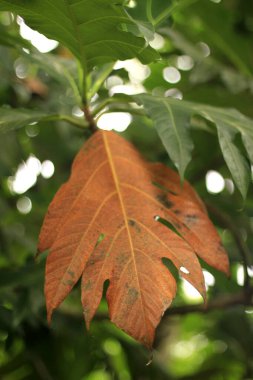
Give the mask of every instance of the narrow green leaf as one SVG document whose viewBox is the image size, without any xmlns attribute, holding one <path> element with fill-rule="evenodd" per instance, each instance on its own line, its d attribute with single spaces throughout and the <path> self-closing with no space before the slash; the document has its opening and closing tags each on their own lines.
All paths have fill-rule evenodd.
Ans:
<svg viewBox="0 0 253 380">
<path fill-rule="evenodd" d="M 233 141 L 234 140 L 235 132 L 230 129 L 228 125 L 216 119 L 216 124 L 217 128 L 219 141 L 223 156 L 234 180 L 243 197 L 246 198 L 246 196 L 250 179 L 250 169 L 248 164 L 246 160 L 241 153 Z"/>
<path fill-rule="evenodd" d="M 216 124 L 221 122 L 225 124 L 230 131 L 237 132 L 241 133 L 242 140 L 246 150 L 251 163 L 253 163 L 253 120 L 245 116 L 238 111 L 234 109 L 226 109 L 201 105 L 197 105 L 196 109 L 198 109 L 200 114 L 204 117 Z"/>
<path fill-rule="evenodd" d="M 154 124 L 163 143 L 170 157 L 179 171 L 181 179 L 183 180 L 185 170 L 191 159 L 191 152 L 193 148 L 193 144 L 190 137 L 189 130 L 191 112 L 188 108 L 182 109 L 179 104 L 171 104 L 165 99 L 158 98 L 143 94 L 135 97 L 140 100 L 144 106 L 146 112 L 154 122 Z"/>
<path fill-rule="evenodd" d="M 250 136 L 246 134 L 242 133 L 242 140 L 246 150 L 248 154 L 248 156 L 252 165 L 253 165 L 253 137 Z"/>
</svg>

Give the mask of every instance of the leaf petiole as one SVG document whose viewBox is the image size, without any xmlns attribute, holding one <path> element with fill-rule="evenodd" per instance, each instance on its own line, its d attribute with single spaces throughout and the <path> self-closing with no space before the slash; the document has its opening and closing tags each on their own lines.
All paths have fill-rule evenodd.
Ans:
<svg viewBox="0 0 253 380">
<path fill-rule="evenodd" d="M 126 95 L 122 95 L 124 96 L 111 97 L 104 100 L 97 104 L 98 105 L 94 107 L 92 114 L 93 117 L 95 117 L 100 114 L 100 112 L 104 110 L 107 106 L 115 104 L 128 104 L 132 101 L 134 102 L 136 101 L 132 100 L 131 96 Z"/>
<path fill-rule="evenodd" d="M 147 0 L 146 7 L 146 11 L 147 17 L 149 21 L 153 26 L 155 22 L 155 21 L 154 17 L 153 19 L 152 8 L 152 0 Z"/>
<path fill-rule="evenodd" d="M 164 21 L 176 10 L 178 10 L 188 6 L 198 1 L 199 0 L 184 0 L 186 1 L 177 2 L 168 7 L 155 18 L 153 24 L 155 27 L 162 23 Z"/>
<path fill-rule="evenodd" d="M 88 123 L 81 120 L 75 117 L 69 116 L 71 115 L 59 114 L 54 114 L 56 115 L 51 115 L 45 118 L 44 120 L 47 121 L 64 121 L 69 123 L 76 127 L 83 129 L 85 129 L 89 127 Z"/>
</svg>

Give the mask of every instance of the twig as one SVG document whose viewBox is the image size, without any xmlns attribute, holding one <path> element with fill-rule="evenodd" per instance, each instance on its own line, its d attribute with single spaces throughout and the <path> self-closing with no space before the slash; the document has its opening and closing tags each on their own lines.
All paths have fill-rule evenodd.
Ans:
<svg viewBox="0 0 253 380">
<path fill-rule="evenodd" d="M 107 106 L 119 104 L 129 104 L 129 103 L 134 100 L 130 97 L 132 96 L 124 95 L 123 97 L 121 93 L 121 96 L 115 96 L 107 98 L 104 100 L 98 103 L 96 107 L 93 110 L 92 114 L 93 118 L 94 118 L 102 112 L 100 111 L 102 111 L 107 108 Z"/>
<path fill-rule="evenodd" d="M 198 1 L 199 0 L 186 0 L 181 2 L 178 2 L 170 6 L 164 10 L 161 14 L 157 16 L 153 22 L 153 25 L 157 27 L 160 24 L 170 16 L 175 10 L 179 10 L 192 4 Z"/>
<path fill-rule="evenodd" d="M 207 313 L 211 311 L 218 310 L 223 310 L 232 307 L 240 305 L 253 306 L 253 302 L 252 298 L 253 292 L 253 288 L 249 288 L 251 297 L 247 296 L 244 291 L 231 295 L 221 296 L 207 303 L 207 305 L 203 304 L 192 305 L 180 306 L 176 306 L 168 309 L 165 313 L 163 318 L 174 315 L 185 315 L 191 313 Z"/>
<path fill-rule="evenodd" d="M 152 14 L 152 0 L 147 0 L 146 7 L 146 11 L 147 17 L 150 23 L 153 24 L 154 24 L 155 21 Z"/>
<path fill-rule="evenodd" d="M 83 129 L 85 129 L 89 127 L 87 122 L 81 120 L 76 117 L 73 117 L 69 115 L 60 114 L 56 114 L 54 115 L 50 115 L 44 118 L 43 121 L 65 121 L 71 124 L 76 127 Z"/>
<path fill-rule="evenodd" d="M 53 380 L 53 378 L 49 372 L 44 362 L 36 353 L 29 350 L 28 349 L 28 354 L 31 359 L 32 362 L 37 373 L 41 380 Z"/>
<path fill-rule="evenodd" d="M 96 132 L 97 130 L 97 126 L 95 121 L 91 113 L 88 105 L 85 105 L 83 108 L 83 113 L 84 111 L 85 118 L 89 125 L 89 128 L 92 134 Z"/>
</svg>

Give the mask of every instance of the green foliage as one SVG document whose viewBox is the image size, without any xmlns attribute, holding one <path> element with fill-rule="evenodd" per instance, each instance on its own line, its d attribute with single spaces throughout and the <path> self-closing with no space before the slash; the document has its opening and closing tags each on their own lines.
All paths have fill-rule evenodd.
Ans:
<svg viewBox="0 0 253 380">
<path fill-rule="evenodd" d="M 60 0 L 24 2 L 21 5 L 20 1 L 7 1 L 3 0 L 0 5 L 0 10 L 14 12 L 25 18 L 28 24 L 33 28 L 43 33 L 50 38 L 58 40 L 69 49 L 79 60 L 85 73 L 96 65 L 112 61 L 118 59 L 127 59 L 136 57 L 146 63 L 151 61 L 157 58 L 157 54 L 150 47 L 146 47 L 144 39 L 133 35 L 126 30 L 135 25 L 125 12 L 122 6 L 124 1 L 99 0 L 91 1 L 70 1 Z"/>
<path fill-rule="evenodd" d="M 86 137 L 90 135 L 88 121 L 80 117 L 84 99 L 88 103 L 92 116 L 98 124 L 104 114 L 119 112 L 132 113 L 132 123 L 123 135 L 133 142 L 148 159 L 177 167 L 181 175 L 192 182 L 210 209 L 210 215 L 217 227 L 230 257 L 232 278 L 228 280 L 208 267 L 204 268 L 215 277 L 215 286 L 208 287 L 208 301 L 237 296 L 245 289 L 238 282 L 238 275 L 242 273 L 243 254 L 248 266 L 252 265 L 253 229 L 253 198 L 250 167 L 253 162 L 253 103 L 252 53 L 253 29 L 251 15 L 253 11 L 252 1 L 223 0 L 219 3 L 208 0 L 155 1 L 143 0 L 132 1 L 2 0 L 0 5 L 0 46 L 0 182 L 0 378 L 4 380 L 69 380 L 110 379 L 129 380 L 174 379 L 240 380 L 253 378 L 252 355 L 253 329 L 252 306 L 239 304 L 230 308 L 202 313 L 177 314 L 164 319 L 158 332 L 152 365 L 146 367 L 151 356 L 126 335 L 120 332 L 106 320 L 107 310 L 104 300 L 89 333 L 84 329 L 77 288 L 56 313 L 52 327 L 47 326 L 43 293 L 44 257 L 38 264 L 34 262 L 38 233 L 48 205 L 59 186 L 68 178 L 71 162 Z M 55 175 L 48 180 L 38 173 L 36 183 L 22 194 L 15 192 L 10 186 L 21 163 L 34 156 L 42 162 L 50 159 L 55 165 Z M 59 46 L 49 53 L 41 54 L 31 43 L 20 36 L 16 15 L 21 15 L 29 26 L 60 42 Z M 209 193 L 205 179 L 209 170 L 218 171 L 225 181 L 225 188 L 219 193 Z M 183 281 L 179 279 L 179 294 L 173 303 L 174 307 L 201 301 L 189 297 Z M 140 66 L 145 74 L 141 79 L 126 63 L 115 65 L 116 61 L 137 57 L 146 66 Z M 167 82 L 163 70 L 168 67 L 176 67 L 182 78 L 176 83 Z M 156 51 L 148 45 L 156 31 L 163 42 Z M 128 96 L 117 93 L 130 84 L 139 95 Z M 191 65 L 187 70 L 180 68 L 179 61 L 184 56 L 190 57 Z M 32 204 L 31 211 L 23 206 L 30 200 Z M 173 99 L 174 94 L 182 94 L 183 100 Z M 240 191 L 234 189 L 234 182 Z"/>
<path fill-rule="evenodd" d="M 2 132 L 6 132 L 19 128 L 26 126 L 26 125 L 31 123 L 40 121 L 48 117 L 48 114 L 46 113 L 29 110 L 19 109 L 18 110 L 9 108 L 7 107 L 2 107 L 0 110 L 0 116 L 1 120 L 0 125 L 0 131 Z"/>
<path fill-rule="evenodd" d="M 253 165 L 252 159 L 253 145 L 253 121 L 234 109 L 224 109 L 190 102 L 180 101 L 170 98 L 166 99 L 145 94 L 136 96 L 143 104 L 147 113 L 153 120 L 164 145 L 173 162 L 178 168 L 182 178 L 186 168 L 191 159 L 190 153 L 193 148 L 188 129 L 190 124 L 191 116 L 198 115 L 216 125 L 219 142 L 222 153 L 233 178 L 241 193 L 244 198 L 246 197 L 248 186 L 250 179 L 250 166 L 234 142 L 235 134 L 240 133 L 245 148 L 248 154 L 248 158 Z M 214 130 L 210 128 L 212 134 Z"/>
</svg>

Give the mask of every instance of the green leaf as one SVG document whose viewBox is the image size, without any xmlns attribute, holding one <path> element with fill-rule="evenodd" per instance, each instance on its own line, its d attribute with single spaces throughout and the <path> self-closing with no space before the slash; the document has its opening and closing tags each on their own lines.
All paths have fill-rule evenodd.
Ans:
<svg viewBox="0 0 253 380">
<path fill-rule="evenodd" d="M 245 116 L 240 112 L 234 109 L 230 109 L 214 107 L 206 105 L 196 104 L 195 107 L 196 111 L 202 116 L 208 120 L 214 123 L 218 127 L 219 124 L 225 124 L 227 129 L 234 133 L 240 132 L 243 143 L 248 155 L 248 157 L 253 165 L 253 120 Z"/>
<path fill-rule="evenodd" d="M 0 45 L 1 45 L 9 47 L 13 47 L 30 48 L 30 43 L 22 38 L 21 36 L 15 33 L 9 33 L 6 28 L 1 23 L 0 26 Z"/>
<path fill-rule="evenodd" d="M 123 0 L 35 0 L 31 1 L 9 0 L 2 0 L 0 4 L 0 10 L 5 11 L 10 11 L 18 14 L 23 17 L 29 26 L 50 38 L 58 41 L 64 45 L 78 58 L 81 63 L 85 73 L 91 68 L 99 64 L 111 62 L 117 60 L 123 60 L 135 57 L 140 59 L 144 63 L 150 62 L 158 58 L 157 53 L 151 47 L 147 47 L 145 39 L 135 36 L 131 33 L 126 31 L 126 26 L 134 24 L 123 8 Z"/>
<path fill-rule="evenodd" d="M 191 159 L 191 152 L 193 148 L 193 144 L 190 137 L 189 130 L 191 111 L 186 108 L 182 110 L 180 103 L 172 105 L 165 99 L 158 98 L 144 94 L 136 97 L 141 100 L 147 113 L 154 122 L 159 135 L 170 157 L 179 171 L 181 179 L 183 179 L 185 170 Z"/>
<path fill-rule="evenodd" d="M 32 123 L 43 121 L 57 120 L 61 120 L 69 122 L 76 126 L 81 128 L 85 128 L 86 124 L 77 118 L 67 115 L 48 114 L 46 112 L 27 109 L 13 109 L 9 107 L 0 107 L 0 133 L 4 133 L 24 127 Z"/>
<path fill-rule="evenodd" d="M 218 136 L 220 145 L 224 158 L 234 180 L 243 197 L 246 198 L 246 196 L 250 179 L 250 170 L 249 166 L 247 162 L 239 150 L 236 146 L 233 141 L 234 140 L 235 132 L 230 129 L 228 125 L 218 120 L 216 122 L 218 132 Z"/>
<path fill-rule="evenodd" d="M 35 64 L 38 68 L 43 70 L 60 83 L 64 85 L 67 89 L 71 89 L 77 104 L 82 105 L 80 90 L 78 86 L 78 68 L 76 64 L 73 60 L 67 59 L 53 54 L 47 53 L 41 53 L 33 49 L 34 51 L 27 53 L 24 51 L 21 52 L 22 56 L 30 63 Z"/>
<path fill-rule="evenodd" d="M 250 178 L 250 167 L 246 159 L 234 142 L 234 138 L 237 133 L 240 133 L 245 148 L 249 159 L 253 165 L 253 120 L 245 116 L 238 111 L 233 109 L 220 108 L 207 105 L 168 98 L 159 97 L 146 94 L 134 96 L 135 100 L 143 104 L 146 114 L 151 117 L 162 141 L 175 165 L 178 167 L 181 177 L 191 158 L 190 154 L 193 146 L 188 130 L 191 116 L 198 115 L 209 121 L 216 126 L 219 142 L 224 159 L 239 190 L 245 199 L 247 191 Z"/>
<path fill-rule="evenodd" d="M 47 118 L 49 114 L 43 113 L 45 112 L 31 110 L 19 109 L 13 109 L 9 107 L 1 107 L 0 110 L 0 133 L 8 132 L 12 130 L 15 130 L 28 125 L 28 124 L 40 121 Z"/>
</svg>

